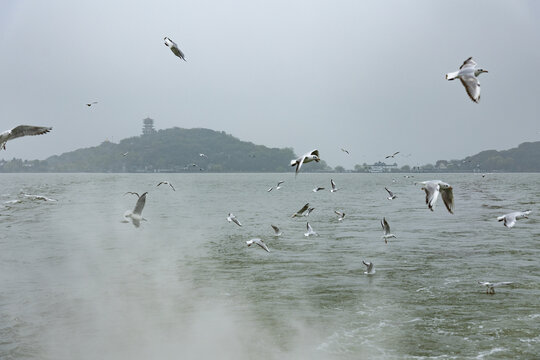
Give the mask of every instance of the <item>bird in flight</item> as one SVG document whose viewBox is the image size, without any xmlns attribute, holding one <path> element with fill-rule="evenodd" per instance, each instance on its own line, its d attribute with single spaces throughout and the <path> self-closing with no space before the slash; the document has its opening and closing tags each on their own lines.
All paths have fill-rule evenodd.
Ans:
<svg viewBox="0 0 540 360">
<path fill-rule="evenodd" d="M 480 99 L 480 84 L 477 77 L 482 73 L 486 73 L 489 71 L 482 69 L 476 69 L 477 63 L 470 56 L 460 67 L 458 71 L 446 74 L 446 79 L 449 80 L 459 79 L 465 88 L 468 95 L 473 102 L 478 103 Z"/>
<path fill-rule="evenodd" d="M 342 151 L 348 154 L 349 155 L 350 155 L 349 151 L 343 148 L 341 148 L 341 152 Z"/>
<path fill-rule="evenodd" d="M 376 272 L 374 268 L 374 264 L 372 262 L 368 262 L 362 261 L 363 264 L 367 267 L 365 272 L 363 273 L 369 275 L 376 273 L 374 272 Z"/>
<path fill-rule="evenodd" d="M 86 103 L 86 106 L 91 107 L 91 106 L 96 104 L 99 102 L 95 101 L 94 102 Z"/>
<path fill-rule="evenodd" d="M 258 238 L 252 238 L 254 239 L 247 240 L 246 243 L 249 248 L 252 244 L 256 244 L 258 245 L 265 250 L 265 251 L 270 252 L 270 251 L 262 239 Z"/>
<path fill-rule="evenodd" d="M 233 222 L 239 226 L 243 226 L 242 225 L 239 221 L 234 214 L 230 213 L 229 212 L 227 219 L 228 222 Z"/>
<path fill-rule="evenodd" d="M 498 283 L 484 282 L 478 281 L 479 284 L 487 287 L 486 292 L 488 294 L 494 294 L 495 292 L 495 287 L 505 286 L 513 284 L 513 282 L 496 282 Z"/>
<path fill-rule="evenodd" d="M 173 53 L 178 57 L 185 61 L 185 57 L 183 53 L 178 47 L 176 43 L 169 38 L 168 37 L 164 37 L 164 42 L 166 46 L 170 48 Z"/>
<path fill-rule="evenodd" d="M 271 225 L 271 227 L 272 227 L 274 231 L 274 235 L 276 236 L 280 236 L 282 233 L 280 229 L 276 226 L 275 225 Z"/>
<path fill-rule="evenodd" d="M 315 188 L 311 191 L 316 192 L 326 189 L 323 187 L 317 187 Z"/>
<path fill-rule="evenodd" d="M 304 216 L 304 212 L 306 212 L 307 211 L 309 207 L 309 203 L 306 203 L 301 209 L 296 212 L 291 216 L 292 218 L 297 217 L 299 217 Z"/>
<path fill-rule="evenodd" d="M 168 181 L 162 181 L 160 182 L 155 186 L 159 186 L 163 184 L 168 185 L 173 189 L 174 192 L 175 190 L 175 189 L 173 185 Z"/>
<path fill-rule="evenodd" d="M 528 216 L 531 212 L 531 210 L 528 210 L 524 211 L 519 211 L 506 214 L 498 217 L 497 219 L 500 223 L 500 221 L 504 221 L 504 226 L 511 228 L 516 224 L 516 220 L 522 219 L 524 218 L 528 218 Z"/>
<path fill-rule="evenodd" d="M 390 200 L 392 200 L 396 198 L 397 196 L 391 191 L 385 187 L 385 190 L 388 192 L 389 196 L 387 199 Z"/>
<path fill-rule="evenodd" d="M 338 221 L 342 221 L 344 218 L 346 214 L 342 212 L 337 211 L 333 211 L 336 212 L 334 213 L 338 215 Z"/>
<path fill-rule="evenodd" d="M 385 243 L 387 243 L 387 239 L 390 238 L 396 238 L 396 236 L 395 235 L 391 233 L 390 227 L 388 223 L 385 218 L 384 216 L 383 219 L 381 221 L 381 225 L 383 229 L 383 234 L 382 238 L 384 239 Z"/>
<path fill-rule="evenodd" d="M 138 199 L 134 209 L 132 212 L 127 211 L 124 215 L 125 222 L 129 222 L 130 219 L 134 226 L 138 228 L 140 225 L 140 221 L 145 220 L 142 216 L 142 211 L 145 205 L 146 197 L 146 196 L 148 192 L 146 192 L 139 196 L 137 193 L 129 192 L 128 193 L 137 195 Z"/>
<path fill-rule="evenodd" d="M 24 125 L 20 125 L 12 129 L 0 133 L 0 150 L 2 149 L 6 150 L 6 145 L 7 141 L 15 139 L 21 137 L 28 136 L 41 135 L 49 132 L 53 127 L 45 127 Z"/>
<path fill-rule="evenodd" d="M 332 189 L 329 191 L 332 192 L 332 193 L 337 191 L 339 190 L 336 186 L 335 181 L 334 183 L 333 179 L 331 179 L 331 185 Z"/>
<path fill-rule="evenodd" d="M 392 153 L 394 154 L 388 155 L 386 156 L 385 159 L 390 158 L 394 158 L 397 154 L 401 153 L 398 151 L 396 152 Z"/>
<path fill-rule="evenodd" d="M 314 231 L 308 221 L 306 225 L 307 231 L 308 232 L 304 233 L 305 236 L 308 237 L 312 235 L 318 236 L 318 233 Z"/>
<path fill-rule="evenodd" d="M 438 198 L 439 194 L 441 194 L 442 199 L 448 211 L 453 214 L 454 206 L 453 188 L 450 185 L 439 180 L 432 180 L 430 181 L 424 181 L 419 183 L 424 185 L 421 189 L 425 191 L 426 195 L 426 203 L 431 211 L 433 211 L 433 208 Z"/>
<path fill-rule="evenodd" d="M 294 160 L 291 160 L 290 165 L 292 166 L 296 166 L 295 176 L 297 175 L 301 168 L 303 163 L 307 163 L 313 161 L 319 162 L 320 161 L 319 152 L 316 148 L 315 150 L 305 154 L 298 158 Z"/>
</svg>

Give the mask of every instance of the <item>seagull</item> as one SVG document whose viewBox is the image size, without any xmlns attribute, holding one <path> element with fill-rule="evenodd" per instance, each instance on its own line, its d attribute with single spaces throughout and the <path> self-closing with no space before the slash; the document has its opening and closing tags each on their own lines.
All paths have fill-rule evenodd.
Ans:
<svg viewBox="0 0 540 360">
<path fill-rule="evenodd" d="M 390 233 L 391 232 L 390 227 L 388 223 L 385 218 L 384 216 L 383 219 L 381 221 L 381 225 L 383 229 L 383 234 L 382 238 L 384 238 L 386 244 L 388 238 L 397 238 L 395 235 Z"/>
<path fill-rule="evenodd" d="M 183 53 L 178 47 L 176 43 L 169 38 L 168 37 L 164 37 L 165 45 L 168 46 L 175 55 L 185 61 L 186 61 Z"/>
<path fill-rule="evenodd" d="M 335 181 L 334 183 L 333 179 L 331 179 L 331 185 L 332 189 L 329 191 L 332 192 L 332 193 L 337 191 L 339 190 L 336 186 Z"/>
<path fill-rule="evenodd" d="M 228 222 L 233 222 L 239 226 L 243 226 L 242 225 L 239 221 L 234 214 L 230 213 L 229 212 L 227 219 Z"/>
<path fill-rule="evenodd" d="M 90 103 L 86 103 L 87 106 L 89 107 L 93 105 L 99 103 L 96 101 Z"/>
<path fill-rule="evenodd" d="M 303 215 L 306 217 L 308 217 L 310 214 L 315 208 L 314 207 L 310 207 L 306 210 L 308 211 Z"/>
<path fill-rule="evenodd" d="M 141 196 L 137 193 L 135 192 L 131 192 L 129 191 L 125 193 L 124 196 L 128 194 L 136 195 L 139 199 L 140 197 Z"/>
<path fill-rule="evenodd" d="M 162 181 L 158 183 L 157 186 L 159 186 L 163 184 L 169 185 L 173 190 L 174 192 L 175 190 L 175 189 L 173 185 L 168 181 Z"/>
<path fill-rule="evenodd" d="M 269 192 L 273 190 L 273 187 L 271 187 L 266 191 Z"/>
<path fill-rule="evenodd" d="M 394 158 L 395 156 L 396 155 L 400 153 L 398 150 L 397 152 L 395 152 L 391 155 L 387 155 L 385 158 L 385 159 L 390 158 Z"/>
<path fill-rule="evenodd" d="M 486 292 L 488 294 L 494 294 L 495 292 L 495 287 L 504 286 L 509 285 L 514 283 L 512 282 L 496 282 L 498 283 L 484 282 L 478 281 L 479 284 L 487 287 Z"/>
<path fill-rule="evenodd" d="M 389 196 L 387 199 L 390 200 L 392 200 L 396 198 L 397 196 L 391 191 L 385 187 L 385 190 L 388 192 Z"/>
<path fill-rule="evenodd" d="M 275 233 L 274 235 L 276 236 L 280 236 L 282 233 L 278 227 L 274 225 L 271 225 L 271 226 L 273 229 Z"/>
<path fill-rule="evenodd" d="M 20 125 L 12 129 L 0 133 L 0 150 L 2 149 L 6 150 L 6 145 L 7 141 L 17 138 L 25 136 L 31 136 L 44 134 L 49 132 L 53 127 L 45 127 L 24 125 Z"/>
<path fill-rule="evenodd" d="M 350 154 L 349 151 L 343 148 L 341 148 L 341 152 L 342 151 L 348 154 L 349 155 Z"/>
<path fill-rule="evenodd" d="M 524 211 L 519 211 L 506 214 L 498 217 L 497 219 L 500 223 L 500 221 L 504 221 L 504 226 L 511 228 L 515 225 L 517 219 L 518 220 L 524 218 L 528 218 L 528 216 L 531 212 L 531 210 L 528 210 Z"/>
<path fill-rule="evenodd" d="M 307 232 L 303 234 L 305 235 L 304 236 L 308 237 L 312 235 L 314 235 L 318 236 L 318 233 L 314 231 L 310 224 L 309 223 L 308 221 L 306 227 L 307 228 Z"/>
<path fill-rule="evenodd" d="M 284 181 L 280 181 L 277 183 L 276 190 L 278 190 L 282 187 L 279 186 L 283 183 L 284 183 Z"/>
<path fill-rule="evenodd" d="M 246 243 L 249 248 L 252 244 L 256 244 L 258 245 L 265 250 L 265 251 L 270 252 L 270 251 L 262 239 L 258 238 L 252 238 L 254 239 L 247 240 Z"/>
<path fill-rule="evenodd" d="M 477 78 L 481 73 L 486 73 L 489 71 L 482 69 L 476 69 L 476 62 L 470 57 L 466 60 L 465 60 L 458 71 L 446 74 L 446 80 L 453 80 L 459 78 L 466 90 L 469 96 L 473 102 L 478 103 L 480 99 L 480 84 Z"/>
<path fill-rule="evenodd" d="M 296 169 L 295 176 L 297 175 L 303 163 L 305 163 L 313 161 L 319 162 L 320 161 L 319 152 L 316 148 L 315 150 L 305 154 L 298 158 L 294 160 L 291 160 L 290 165 L 292 166 L 296 166 Z"/>
<path fill-rule="evenodd" d="M 208 156 L 203 153 L 200 153 L 199 156 L 202 157 L 207 158 L 208 160 Z"/>
<path fill-rule="evenodd" d="M 429 181 L 418 182 L 424 185 L 421 189 L 425 191 L 426 195 L 426 203 L 431 211 L 432 211 L 440 193 L 443 201 L 448 211 L 453 214 L 454 205 L 453 190 L 452 186 L 439 180 L 433 180 Z"/>
<path fill-rule="evenodd" d="M 127 156 L 129 152 L 126 152 L 122 154 L 123 157 Z"/>
<path fill-rule="evenodd" d="M 362 262 L 367 268 L 364 274 L 369 275 L 375 274 L 374 264 L 372 262 L 368 262 L 362 261 Z"/>
<path fill-rule="evenodd" d="M 129 222 L 129 218 L 130 219 L 134 226 L 138 228 L 140 225 L 141 220 L 145 220 L 142 217 L 142 211 L 145 205 L 146 197 L 146 196 L 148 192 L 146 192 L 139 196 L 138 197 L 138 199 L 134 209 L 132 212 L 127 211 L 124 215 L 125 222 Z M 138 195 L 136 192 L 132 194 Z"/>
<path fill-rule="evenodd" d="M 342 221 L 344 218 L 346 214 L 342 212 L 337 211 L 333 211 L 336 212 L 334 213 L 338 215 L 338 221 Z"/>
<path fill-rule="evenodd" d="M 303 207 L 291 216 L 292 218 L 297 217 L 305 216 L 303 214 L 309 207 L 309 203 L 306 203 Z"/>
<path fill-rule="evenodd" d="M 323 187 L 317 187 L 315 188 L 311 191 L 316 192 L 326 189 Z"/>
</svg>

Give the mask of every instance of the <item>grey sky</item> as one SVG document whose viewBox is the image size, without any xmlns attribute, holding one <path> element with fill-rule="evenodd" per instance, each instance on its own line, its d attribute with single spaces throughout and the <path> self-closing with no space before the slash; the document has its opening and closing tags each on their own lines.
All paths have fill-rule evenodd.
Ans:
<svg viewBox="0 0 540 360">
<path fill-rule="evenodd" d="M 272 147 L 293 147 L 298 154 L 317 148 L 328 165 L 352 168 L 355 164 L 380 160 L 396 150 L 411 157 L 395 157 L 398 165 L 416 165 L 443 159 L 461 158 L 485 149 L 504 149 L 540 139 L 540 25 L 540 3 L 533 1 L 263 1 L 60 1 L 5 1 L 0 1 L 0 131 L 22 124 L 52 126 L 54 131 L 41 137 L 11 141 L 0 158 L 40 159 L 82 147 L 94 146 L 106 139 L 114 141 L 141 134 L 142 118 L 152 116 L 158 129 L 203 127 L 227 132 L 241 139 Z M 470 101 L 459 81 L 447 82 L 444 73 L 456 70 L 469 55 L 490 73 L 481 75 L 482 97 L 478 105 Z M 162 43 L 166 35 L 175 41 L 186 56 L 187 63 L 180 60 Z M 83 105 L 90 101 L 100 101 L 94 108 Z M 350 157 L 340 151 L 341 147 L 350 150 Z"/>
</svg>

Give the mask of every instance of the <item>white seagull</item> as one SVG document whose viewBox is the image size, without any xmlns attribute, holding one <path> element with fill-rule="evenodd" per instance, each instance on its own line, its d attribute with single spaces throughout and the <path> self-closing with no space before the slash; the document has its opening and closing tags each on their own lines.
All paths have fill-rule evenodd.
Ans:
<svg viewBox="0 0 540 360">
<path fill-rule="evenodd" d="M 170 48 L 173 53 L 178 57 L 185 61 L 186 61 L 183 53 L 178 47 L 176 43 L 169 38 L 168 37 L 164 37 L 164 42 L 166 46 Z"/>
<path fill-rule="evenodd" d="M 284 184 L 284 181 L 280 181 L 277 183 L 276 190 L 278 190 L 282 187 L 280 186 L 283 182 Z"/>
<path fill-rule="evenodd" d="M 135 227 L 139 227 L 142 220 L 146 220 L 142 218 L 142 211 L 145 205 L 146 197 L 146 196 L 148 192 L 146 192 L 139 196 L 137 193 L 132 192 L 128 192 L 128 193 L 137 195 L 138 199 L 134 209 L 132 212 L 127 211 L 124 215 L 125 222 L 129 222 L 130 219 L 131 221 Z"/>
<path fill-rule="evenodd" d="M 385 190 L 388 192 L 389 196 L 387 199 L 390 200 L 392 200 L 396 198 L 397 196 L 391 191 L 385 187 Z"/>
<path fill-rule="evenodd" d="M 486 73 L 489 71 L 482 69 L 476 69 L 476 62 L 470 57 L 466 60 L 465 60 L 458 71 L 446 74 L 446 80 L 453 80 L 459 78 L 466 90 L 469 96 L 473 102 L 478 103 L 480 99 L 480 84 L 477 78 L 481 73 Z"/>
<path fill-rule="evenodd" d="M 309 205 L 309 203 L 306 203 L 301 209 L 296 212 L 291 216 L 292 218 L 297 217 L 305 216 L 304 215 L 304 211 L 305 213 L 307 209 L 308 211 Z"/>
<path fill-rule="evenodd" d="M 495 287 L 503 286 L 507 286 L 508 285 L 513 284 L 513 282 L 496 282 L 498 283 L 484 282 L 478 281 L 479 284 L 487 287 L 486 292 L 486 293 L 493 294 L 495 293 Z"/>
<path fill-rule="evenodd" d="M 227 219 L 228 222 L 233 222 L 239 226 L 243 226 L 242 225 L 239 221 L 234 214 L 230 213 L 229 212 Z"/>
<path fill-rule="evenodd" d="M 326 189 L 323 187 L 317 187 L 315 188 L 311 191 L 316 192 Z"/>
<path fill-rule="evenodd" d="M 0 150 L 2 149 L 6 150 L 6 145 L 7 141 L 17 138 L 25 136 L 29 136 L 40 135 L 47 133 L 53 128 L 51 127 L 45 127 L 24 125 L 20 125 L 12 129 L 5 131 L 2 133 L 0 133 Z"/>
<path fill-rule="evenodd" d="M 208 158 L 208 156 L 203 153 L 200 153 L 199 156 L 201 157 Z"/>
<path fill-rule="evenodd" d="M 397 152 L 395 152 L 391 155 L 387 155 L 385 158 L 385 159 L 390 158 L 394 158 L 395 156 L 396 155 L 400 153 L 398 150 Z"/>
<path fill-rule="evenodd" d="M 335 181 L 334 183 L 333 179 L 331 179 L 331 185 L 332 189 L 329 191 L 332 192 L 332 193 L 337 191 L 339 190 L 336 186 Z"/>
<path fill-rule="evenodd" d="M 342 221 L 344 218 L 346 214 L 342 212 L 337 211 L 333 211 L 336 212 L 334 213 L 338 215 L 338 221 Z"/>
<path fill-rule="evenodd" d="M 369 275 L 375 274 L 374 264 L 372 262 L 368 262 L 362 261 L 362 262 L 367 268 L 364 274 Z"/>
<path fill-rule="evenodd" d="M 316 148 L 315 150 L 305 154 L 298 158 L 294 160 L 291 160 L 290 165 L 292 166 L 296 166 L 295 177 L 298 173 L 303 163 L 307 163 L 313 161 L 319 162 L 320 161 L 319 152 Z"/>
<path fill-rule="evenodd" d="M 168 185 L 173 189 L 174 192 L 175 190 L 175 189 L 173 185 L 168 181 L 162 181 L 160 182 L 155 186 L 159 186 L 163 184 Z"/>
<path fill-rule="evenodd" d="M 497 219 L 500 223 L 500 221 L 504 221 L 504 226 L 511 228 L 515 225 L 517 219 L 518 220 L 524 218 L 528 218 L 528 216 L 531 212 L 531 210 L 528 210 L 524 211 L 519 211 L 506 214 L 498 217 Z"/>
<path fill-rule="evenodd" d="M 318 233 L 314 231 L 308 221 L 306 225 L 307 231 L 308 232 L 304 233 L 304 236 L 308 237 L 312 235 L 318 236 Z"/>
<path fill-rule="evenodd" d="M 381 221 L 381 225 L 383 229 L 383 234 L 382 238 L 384 239 L 385 243 L 387 243 L 387 239 L 390 238 L 398 238 L 393 234 L 391 234 L 390 226 L 389 225 L 384 216 L 383 219 Z"/>
<path fill-rule="evenodd" d="M 454 206 L 453 188 L 449 184 L 445 183 L 440 180 L 433 180 L 429 181 L 418 182 L 424 185 L 421 189 L 425 191 L 426 195 L 426 203 L 431 211 L 433 211 L 433 208 L 438 198 L 439 194 L 441 194 L 442 199 L 448 211 L 453 214 Z"/>
<path fill-rule="evenodd" d="M 249 248 L 252 244 L 256 244 L 258 245 L 265 250 L 265 251 L 270 252 L 270 251 L 262 239 L 258 238 L 252 238 L 254 239 L 247 240 L 246 243 Z"/>
<path fill-rule="evenodd" d="M 280 229 L 276 226 L 275 225 L 271 225 L 271 227 L 272 227 L 274 231 L 274 235 L 277 237 L 281 235 L 282 233 Z"/>
</svg>

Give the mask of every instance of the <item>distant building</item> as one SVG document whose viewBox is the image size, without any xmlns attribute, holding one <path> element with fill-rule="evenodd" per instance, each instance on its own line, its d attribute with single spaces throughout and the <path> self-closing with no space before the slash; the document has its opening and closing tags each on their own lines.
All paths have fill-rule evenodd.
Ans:
<svg viewBox="0 0 540 360">
<path fill-rule="evenodd" d="M 397 165 L 396 163 L 389 165 L 383 162 L 377 162 L 371 165 L 365 165 L 368 167 L 368 171 L 371 173 L 376 173 L 389 172 L 393 169 L 397 169 Z"/>
<path fill-rule="evenodd" d="M 143 126 L 142 133 L 143 135 L 147 135 L 156 133 L 156 131 L 154 127 L 154 120 L 148 117 L 144 119 L 143 120 Z"/>
</svg>

